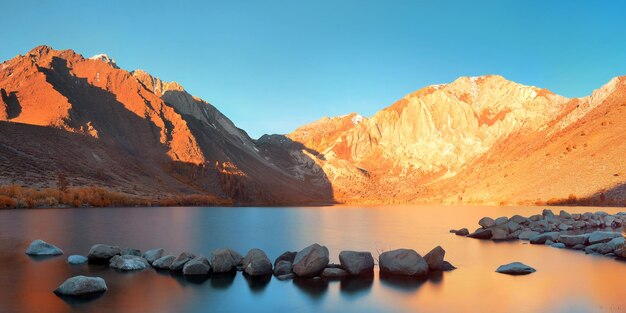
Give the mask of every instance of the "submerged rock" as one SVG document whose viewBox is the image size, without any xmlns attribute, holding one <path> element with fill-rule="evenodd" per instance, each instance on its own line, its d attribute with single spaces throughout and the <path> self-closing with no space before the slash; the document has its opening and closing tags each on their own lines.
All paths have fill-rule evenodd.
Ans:
<svg viewBox="0 0 626 313">
<path fill-rule="evenodd" d="M 39 239 L 33 241 L 28 247 L 25 252 L 27 255 L 36 256 L 47 256 L 62 255 L 63 251 L 56 246 Z"/>
<path fill-rule="evenodd" d="M 321 272 L 321 277 L 325 278 L 334 279 L 344 277 L 348 275 L 348 272 L 342 269 L 338 268 L 326 268 Z"/>
<path fill-rule="evenodd" d="M 213 250 L 211 257 L 211 264 L 212 268 L 215 273 L 224 273 L 233 271 L 237 270 L 238 267 L 243 266 L 244 257 L 238 253 L 233 250 L 224 248 Z"/>
<path fill-rule="evenodd" d="M 588 254 L 598 253 L 599 254 L 605 254 L 612 253 L 614 250 L 611 246 L 606 243 L 598 243 L 590 245 L 585 248 L 585 253 Z"/>
<path fill-rule="evenodd" d="M 479 239 L 489 239 L 492 237 L 492 233 L 491 229 L 479 229 L 475 231 L 475 232 L 468 235 L 467 236 L 467 237 Z"/>
<path fill-rule="evenodd" d="M 320 275 L 329 262 L 329 249 L 316 243 L 309 246 L 297 253 L 293 263 L 293 272 L 300 277 L 312 277 Z"/>
<path fill-rule="evenodd" d="M 147 260 L 141 257 L 133 255 L 116 255 L 110 259 L 109 267 L 125 271 L 142 270 L 148 268 L 150 265 Z"/>
<path fill-rule="evenodd" d="M 339 258 L 341 266 L 344 269 L 351 275 L 358 275 L 373 272 L 374 264 L 374 260 L 370 252 L 348 251 L 340 251 Z"/>
<path fill-rule="evenodd" d="M 454 233 L 455 234 L 459 236 L 465 236 L 469 235 L 469 230 L 466 228 L 461 228 L 463 229 L 455 230 Z"/>
<path fill-rule="evenodd" d="M 208 275 L 211 270 L 211 267 L 208 260 L 205 256 L 199 256 L 190 260 L 184 264 L 183 269 L 183 274 L 189 276 Z"/>
<path fill-rule="evenodd" d="M 54 293 L 58 295 L 71 296 L 86 296 L 99 293 L 105 292 L 107 288 L 105 281 L 99 277 L 89 277 L 80 275 L 82 276 L 78 276 L 72 277 L 64 281 L 58 288 L 54 290 Z"/>
<path fill-rule="evenodd" d="M 424 259 L 427 263 L 429 267 L 429 270 L 437 271 L 443 269 L 444 263 L 445 251 L 442 247 L 438 246 L 434 248 L 424 256 Z"/>
<path fill-rule="evenodd" d="M 496 271 L 496 272 L 505 274 L 514 275 L 523 275 L 532 273 L 536 271 L 535 269 L 529 266 L 519 262 L 515 262 L 500 266 Z"/>
<path fill-rule="evenodd" d="M 272 268 L 272 264 L 266 254 L 262 250 L 258 249 L 251 249 L 245 257 L 243 261 L 244 273 L 251 276 L 261 276 L 270 275 L 273 273 Z"/>
<path fill-rule="evenodd" d="M 97 244 L 92 246 L 88 254 L 88 259 L 90 263 L 108 263 L 110 259 L 117 255 L 121 255 L 121 250 L 118 246 L 114 246 L 103 244 Z"/>
<path fill-rule="evenodd" d="M 155 248 L 157 249 L 151 249 L 146 251 L 143 255 L 144 258 L 151 264 L 158 259 L 161 258 L 164 252 L 164 249 L 160 248 Z"/>
<path fill-rule="evenodd" d="M 152 266 L 158 269 L 169 269 L 172 264 L 176 258 L 176 256 L 172 255 L 167 255 L 162 257 L 161 257 L 156 260 L 152 262 Z"/>
<path fill-rule="evenodd" d="M 443 262 L 442 266 L 441 271 L 451 271 L 456 269 L 456 267 L 447 261 L 443 261 Z"/>
<path fill-rule="evenodd" d="M 415 251 L 410 249 L 398 249 L 395 250 L 384 252 L 379 256 L 379 265 L 381 273 L 394 275 L 415 276 L 422 276 L 427 274 L 429 269 L 428 263 Z"/>
<path fill-rule="evenodd" d="M 88 260 L 88 258 L 84 256 L 80 255 L 70 255 L 68 258 L 67 262 L 74 265 L 83 264 L 87 262 Z"/>
<path fill-rule="evenodd" d="M 551 244 L 551 247 L 558 248 L 565 248 L 566 246 L 565 244 L 561 243 L 555 243 Z"/>
<path fill-rule="evenodd" d="M 190 252 L 182 252 L 171 264 L 169 267 L 170 270 L 175 271 L 181 271 L 186 263 L 190 260 L 196 257 L 196 255 Z"/>
</svg>

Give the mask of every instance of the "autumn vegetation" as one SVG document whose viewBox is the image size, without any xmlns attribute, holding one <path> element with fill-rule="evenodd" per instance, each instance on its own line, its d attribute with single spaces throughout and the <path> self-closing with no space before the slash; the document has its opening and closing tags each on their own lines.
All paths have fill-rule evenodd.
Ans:
<svg viewBox="0 0 626 313">
<path fill-rule="evenodd" d="M 104 188 L 94 187 L 86 187 L 72 188 L 62 185 L 55 189 L 51 188 L 37 189 L 29 188 L 16 185 L 10 185 L 6 186 L 0 186 L 0 209 L 21 208 L 69 207 L 113 207 L 136 206 L 199 206 L 222 205 L 231 205 L 232 203 L 227 200 L 218 198 L 211 195 L 183 195 L 155 198 L 148 198 L 111 191 Z"/>
</svg>

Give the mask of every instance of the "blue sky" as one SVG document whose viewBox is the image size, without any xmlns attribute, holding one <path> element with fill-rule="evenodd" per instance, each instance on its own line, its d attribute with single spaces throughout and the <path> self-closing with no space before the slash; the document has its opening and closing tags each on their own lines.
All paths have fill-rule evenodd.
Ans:
<svg viewBox="0 0 626 313">
<path fill-rule="evenodd" d="M 301 125 L 323 117 L 356 112 L 369 116 L 411 92 L 431 84 L 450 82 L 460 76 L 499 74 L 517 82 L 546 88 L 568 97 L 585 96 L 615 76 L 626 75 L 626 2 L 618 1 L 334 1 L 189 1 L 179 4 L 174 1 L 13 1 L 1 0 L 0 9 L 5 12 L 1 29 L 0 61 L 26 52 L 37 45 L 46 44 L 58 49 L 72 49 L 86 56 L 107 52 L 123 68 L 130 70 L 141 68 L 165 80 L 179 82 L 191 93 L 209 101 L 255 138 L 266 133 L 287 133 Z"/>
</svg>

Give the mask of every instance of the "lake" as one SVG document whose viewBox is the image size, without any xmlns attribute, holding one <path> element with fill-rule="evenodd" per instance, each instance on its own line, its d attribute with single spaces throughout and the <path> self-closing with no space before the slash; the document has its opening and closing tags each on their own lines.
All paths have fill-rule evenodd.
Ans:
<svg viewBox="0 0 626 313">
<path fill-rule="evenodd" d="M 473 231 L 482 216 L 498 217 L 519 214 L 525 216 L 541 213 L 543 207 L 435 206 L 387 206 L 355 207 L 336 206 L 332 207 L 279 207 L 205 208 L 187 207 L 7 210 L 0 213 L 0 313 L 56 312 L 296 312 L 626 312 L 626 263 L 603 257 L 516 241 L 498 243 L 461 237 L 449 233 L 449 229 L 466 227 Z M 273 260 L 284 251 L 301 249 L 316 242 L 329 247 L 331 262 L 339 263 L 338 255 L 341 250 L 370 250 L 376 259 L 381 251 L 410 247 L 423 255 L 439 244 L 446 250 L 446 259 L 459 269 L 426 279 L 379 279 L 377 266 L 373 279 L 352 279 L 327 283 L 320 282 L 280 281 L 274 278 L 268 281 L 249 281 L 242 275 L 214 277 L 204 281 L 190 281 L 180 276 L 151 269 L 139 272 L 123 273 L 98 265 L 67 265 L 67 256 L 74 254 L 86 255 L 91 245 L 101 243 L 137 248 L 143 250 L 160 247 L 175 255 L 185 250 L 209 256 L 214 248 L 229 247 L 245 255 L 250 248 L 261 248 Z M 103 277 L 110 289 L 100 297 L 89 301 L 70 301 L 59 298 L 51 292 L 68 277 L 82 275 Z M 33 239 L 42 239 L 63 248 L 65 255 L 44 259 L 33 259 L 23 253 Z M 495 273 L 497 266 L 519 260 L 537 269 L 536 273 L 524 276 L 511 276 Z M 596 208 L 574 207 L 565 209 L 571 213 L 602 210 L 612 214 L 625 208 Z M 556 214 L 562 208 L 551 207 Z"/>
</svg>

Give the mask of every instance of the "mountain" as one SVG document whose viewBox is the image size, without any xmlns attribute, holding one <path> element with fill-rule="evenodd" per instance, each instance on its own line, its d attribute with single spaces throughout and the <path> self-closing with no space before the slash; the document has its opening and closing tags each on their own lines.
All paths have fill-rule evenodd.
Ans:
<svg viewBox="0 0 626 313">
<path fill-rule="evenodd" d="M 448 84 L 428 86 L 406 96 L 368 118 L 355 113 L 317 120 L 285 135 L 265 135 L 257 140 L 251 138 L 211 104 L 190 94 L 178 83 L 163 81 L 142 70 L 126 71 L 106 54 L 85 58 L 71 50 L 58 50 L 41 46 L 0 64 L 0 185 L 17 184 L 38 188 L 55 187 L 57 174 L 67 175 L 71 186 L 94 186 L 149 198 L 201 194 L 244 204 L 411 203 L 557 204 L 570 203 L 606 205 L 626 205 L 626 88 L 626 77 L 616 77 L 587 97 L 570 99 L 541 88 L 515 83 L 500 76 L 462 77 Z"/>
<path fill-rule="evenodd" d="M 496 75 L 478 77 L 462 77 L 449 84 L 429 86 L 407 96 L 367 119 L 355 113 L 341 117 L 325 118 L 299 128 L 285 137 L 302 144 L 330 180 L 336 201 L 347 203 L 488 203 L 492 204 L 509 203 L 519 204 L 580 202 L 604 204 L 625 204 L 624 186 L 626 166 L 626 126 L 620 122 L 626 101 L 626 89 L 623 77 L 614 79 L 587 98 L 569 99 L 540 88 L 518 84 Z M 300 158 L 293 158 L 285 167 L 293 172 L 300 171 Z"/>
<path fill-rule="evenodd" d="M 290 174 L 259 153 L 252 139 L 209 103 L 190 95 L 176 82 L 164 82 L 141 70 L 129 72 L 118 67 L 114 60 L 105 55 L 85 58 L 71 50 L 55 50 L 46 46 L 41 46 L 0 64 L 0 121 L 0 150 L 0 183 L 14 183 L 37 187 L 54 187 L 56 173 L 63 173 L 68 176 L 71 185 L 88 185 L 103 186 L 130 194 L 145 195 L 210 194 L 239 203 L 281 204 L 292 203 L 331 203 L 333 198 L 328 183 L 322 180 L 315 186 Z"/>
</svg>

